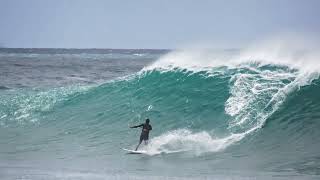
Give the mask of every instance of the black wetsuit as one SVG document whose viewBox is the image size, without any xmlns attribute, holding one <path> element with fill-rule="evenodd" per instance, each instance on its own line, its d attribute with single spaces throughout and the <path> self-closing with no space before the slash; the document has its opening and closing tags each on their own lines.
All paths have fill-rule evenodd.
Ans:
<svg viewBox="0 0 320 180">
<path fill-rule="evenodd" d="M 142 127 L 142 131 L 140 137 L 140 141 L 145 140 L 146 142 L 149 138 L 149 131 L 152 130 L 152 126 L 150 124 L 144 123 L 145 124 L 141 124 L 137 126 L 133 126 L 133 128 Z"/>
</svg>

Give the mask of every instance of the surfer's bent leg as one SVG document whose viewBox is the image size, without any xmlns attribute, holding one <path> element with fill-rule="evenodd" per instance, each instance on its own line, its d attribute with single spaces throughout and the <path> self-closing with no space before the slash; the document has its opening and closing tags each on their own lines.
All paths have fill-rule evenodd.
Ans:
<svg viewBox="0 0 320 180">
<path fill-rule="evenodd" d="M 135 151 L 139 150 L 138 149 L 138 148 L 142 142 L 143 140 L 143 136 L 141 134 L 140 138 L 139 143 L 136 148 Z"/>
</svg>

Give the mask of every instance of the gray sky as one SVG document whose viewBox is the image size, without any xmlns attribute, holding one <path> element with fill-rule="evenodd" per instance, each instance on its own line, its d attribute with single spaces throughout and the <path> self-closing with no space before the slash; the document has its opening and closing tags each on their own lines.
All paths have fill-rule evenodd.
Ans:
<svg viewBox="0 0 320 180">
<path fill-rule="evenodd" d="M 194 43 L 202 43 L 211 44 L 216 47 L 240 47 L 250 42 L 281 33 L 287 33 L 317 34 L 320 30 L 320 1 L 316 0 L 212 0 L 144 0 L 38 0 L 0 0 L 0 44 L 10 47 L 41 47 L 64 48 L 173 48 Z"/>
</svg>

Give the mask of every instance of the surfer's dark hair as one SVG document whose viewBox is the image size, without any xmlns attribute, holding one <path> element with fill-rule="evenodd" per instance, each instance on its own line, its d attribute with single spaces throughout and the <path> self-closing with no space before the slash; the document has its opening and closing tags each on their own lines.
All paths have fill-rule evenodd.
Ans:
<svg viewBox="0 0 320 180">
<path fill-rule="evenodd" d="M 149 118 L 147 118 L 146 121 L 148 124 L 150 122 Z"/>
</svg>

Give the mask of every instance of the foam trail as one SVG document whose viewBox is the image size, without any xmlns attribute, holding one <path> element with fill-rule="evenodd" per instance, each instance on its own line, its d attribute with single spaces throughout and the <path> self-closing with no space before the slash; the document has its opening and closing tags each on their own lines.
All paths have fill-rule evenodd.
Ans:
<svg viewBox="0 0 320 180">
<path fill-rule="evenodd" d="M 204 131 L 196 133 L 192 133 L 190 130 L 184 129 L 178 129 L 161 135 L 157 137 L 153 138 L 149 145 L 142 149 L 147 151 L 149 155 L 153 155 L 163 153 L 189 152 L 191 152 L 197 155 L 200 155 L 205 152 L 214 152 L 222 150 L 231 144 L 238 141 L 243 138 L 244 134 L 233 134 L 227 137 L 223 138 L 219 138 L 211 136 L 210 134 Z"/>
</svg>

